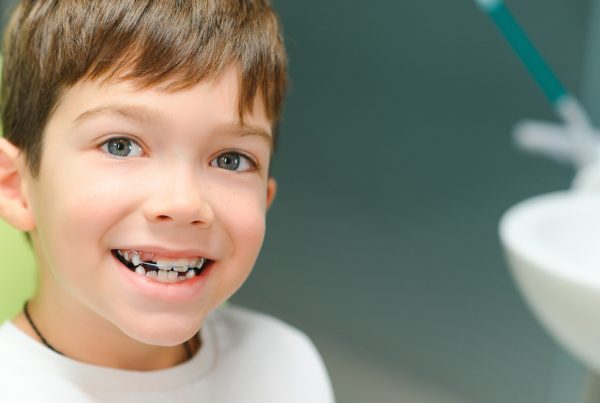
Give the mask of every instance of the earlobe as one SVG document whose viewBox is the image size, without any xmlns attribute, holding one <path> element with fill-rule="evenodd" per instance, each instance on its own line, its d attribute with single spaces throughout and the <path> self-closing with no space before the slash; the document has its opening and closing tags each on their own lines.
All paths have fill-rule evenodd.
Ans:
<svg viewBox="0 0 600 403">
<path fill-rule="evenodd" d="M 23 191 L 23 169 L 19 170 L 19 165 L 23 157 L 19 149 L 4 138 L 0 138 L 0 217 L 7 221 L 11 225 L 16 228 L 23 231 L 31 231 L 34 227 L 34 223 L 33 216 L 29 208 L 29 204 Z"/>
<path fill-rule="evenodd" d="M 274 178 L 270 178 L 268 179 L 267 190 L 267 209 L 270 208 L 270 207 L 274 200 L 276 195 L 277 188 L 277 184 Z"/>
</svg>

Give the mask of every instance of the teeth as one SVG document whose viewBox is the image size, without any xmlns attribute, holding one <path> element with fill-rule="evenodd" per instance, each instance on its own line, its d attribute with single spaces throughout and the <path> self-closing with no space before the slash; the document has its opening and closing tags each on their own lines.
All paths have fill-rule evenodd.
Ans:
<svg viewBox="0 0 600 403">
<path fill-rule="evenodd" d="M 191 275 L 181 276 L 180 278 L 178 272 L 172 271 L 161 270 L 155 271 L 151 270 L 144 274 L 146 277 L 155 279 L 161 282 L 170 283 L 174 283 L 179 281 L 183 281 L 187 278 L 191 278 L 194 277 L 194 271 L 190 269 Z M 136 273 L 141 274 L 144 270 L 140 267 L 136 268 Z"/>
<path fill-rule="evenodd" d="M 189 266 L 195 264 L 193 263 L 199 259 L 195 258 L 197 259 L 191 258 L 180 258 L 175 260 L 174 259 L 173 264 L 176 266 Z"/>
<path fill-rule="evenodd" d="M 167 282 L 168 280 L 168 272 L 164 270 L 158 270 L 158 272 L 157 279 L 160 281 Z"/>
<path fill-rule="evenodd" d="M 168 281 L 171 282 L 176 282 L 178 277 L 178 273 L 174 271 L 169 271 L 168 274 Z"/>
<path fill-rule="evenodd" d="M 184 259 L 171 259 L 173 260 L 165 259 L 159 259 L 155 262 L 161 269 L 168 270 L 174 270 L 180 272 L 186 272 L 189 267 L 195 267 L 200 259 L 200 258 L 191 259 L 187 259 L 183 258 Z"/>
<path fill-rule="evenodd" d="M 172 270 L 183 273 L 187 272 L 189 268 L 201 268 L 206 259 L 201 257 L 195 258 L 189 258 L 169 259 L 161 258 L 150 252 L 139 252 L 134 250 L 120 251 L 121 255 L 128 261 L 135 266 L 138 266 L 143 263 L 149 264 L 159 269 L 166 271 Z"/>
<path fill-rule="evenodd" d="M 157 266 L 164 270 L 171 270 L 172 264 L 172 262 L 167 260 L 159 259 L 157 259 L 156 262 Z"/>
<path fill-rule="evenodd" d="M 169 283 L 174 283 L 188 279 L 193 279 L 196 275 L 196 271 L 202 269 L 207 260 L 206 258 L 200 258 L 160 259 L 156 259 L 154 254 L 147 252 L 140 252 L 133 250 L 129 250 L 125 251 L 119 250 L 119 252 L 123 258 L 131 263 L 135 267 L 134 271 L 138 274 L 154 279 L 160 282 Z M 158 270 L 153 270 L 155 268 Z"/>
</svg>

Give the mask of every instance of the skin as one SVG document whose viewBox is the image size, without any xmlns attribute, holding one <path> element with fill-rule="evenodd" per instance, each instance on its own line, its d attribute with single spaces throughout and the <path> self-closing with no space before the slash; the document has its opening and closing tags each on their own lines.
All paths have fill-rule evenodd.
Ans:
<svg viewBox="0 0 600 403">
<path fill-rule="evenodd" d="M 242 132 L 238 116 L 238 68 L 233 65 L 214 81 L 200 83 L 192 88 L 171 93 L 156 88 L 137 90 L 128 83 L 82 81 L 65 91 L 45 130 L 40 175 L 35 180 L 31 176 L 22 153 L 5 139 L 0 139 L 0 216 L 15 227 L 30 233 L 40 272 L 39 288 L 29 304 L 29 311 L 38 328 L 50 344 L 70 358 L 92 364 L 123 369 L 148 370 L 167 368 L 185 360 L 186 354 L 181 344 L 195 335 L 207 315 L 235 292 L 251 272 L 264 238 L 266 212 L 275 195 L 276 183 L 268 174 L 271 151 L 271 125 L 260 98 L 256 98 L 253 113 L 244 117 L 244 128 L 252 128 L 252 132 Z M 215 261 L 200 289 L 182 299 L 154 298 L 123 280 L 122 268 L 111 254 L 111 249 L 141 248 L 160 248 L 162 256 L 191 256 L 199 253 Z M 111 155 L 107 141 L 118 137 L 134 140 L 131 153 L 127 157 Z M 216 158 L 231 150 L 247 156 L 236 171 L 218 164 Z M 13 322 L 33 338 L 38 339 L 21 313 Z M 199 348 L 200 342 L 194 338 L 194 349 Z"/>
</svg>

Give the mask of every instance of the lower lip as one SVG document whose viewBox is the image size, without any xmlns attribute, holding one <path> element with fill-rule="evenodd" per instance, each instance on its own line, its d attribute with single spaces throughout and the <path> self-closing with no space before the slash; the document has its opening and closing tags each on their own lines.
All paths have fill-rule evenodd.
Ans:
<svg viewBox="0 0 600 403">
<path fill-rule="evenodd" d="M 170 302 L 187 301 L 198 297 L 206 283 L 207 277 L 211 270 L 214 262 L 210 261 L 209 265 L 198 275 L 192 278 L 172 283 L 163 283 L 133 272 L 123 265 L 114 255 L 113 258 L 118 267 L 117 271 L 123 277 L 125 282 L 135 288 L 138 293 L 155 300 Z"/>
</svg>

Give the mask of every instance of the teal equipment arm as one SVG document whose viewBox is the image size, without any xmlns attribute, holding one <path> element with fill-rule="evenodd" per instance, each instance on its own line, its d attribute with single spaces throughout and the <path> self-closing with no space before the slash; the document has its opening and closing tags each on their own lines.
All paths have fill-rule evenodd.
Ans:
<svg viewBox="0 0 600 403">
<path fill-rule="evenodd" d="M 563 125 L 550 124 L 542 122 L 528 121 L 520 123 L 515 127 L 514 133 L 516 141 L 521 147 L 530 151 L 543 153 L 561 161 L 569 161 L 579 168 L 600 161 L 600 137 L 596 129 L 592 126 L 585 110 L 575 97 L 566 91 L 562 84 L 550 68 L 509 11 L 502 0 L 475 0 L 481 9 L 492 19 L 546 96 L 564 123 Z"/>
<path fill-rule="evenodd" d="M 552 104 L 557 104 L 561 98 L 567 95 L 563 86 L 559 80 L 555 75 L 509 11 L 502 0 L 476 0 L 481 9 L 489 15 L 503 34 L 505 38 L 519 57 Z"/>
</svg>

